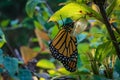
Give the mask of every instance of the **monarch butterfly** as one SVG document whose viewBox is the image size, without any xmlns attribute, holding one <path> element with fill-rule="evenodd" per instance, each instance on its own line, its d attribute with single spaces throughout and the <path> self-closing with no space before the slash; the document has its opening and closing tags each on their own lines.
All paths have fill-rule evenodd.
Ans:
<svg viewBox="0 0 120 80">
<path fill-rule="evenodd" d="M 61 29 L 53 40 L 50 44 L 49 47 L 50 45 L 50 50 L 51 52 L 53 57 L 58 60 L 61 61 L 61 62 L 66 69 L 71 72 L 74 72 L 76 70 L 77 60 L 78 51 L 77 50 L 77 42 L 76 37 L 71 35 L 72 29 L 73 31 L 74 22 L 70 23 L 68 23 L 64 25 L 63 25 L 62 29 Z"/>
</svg>

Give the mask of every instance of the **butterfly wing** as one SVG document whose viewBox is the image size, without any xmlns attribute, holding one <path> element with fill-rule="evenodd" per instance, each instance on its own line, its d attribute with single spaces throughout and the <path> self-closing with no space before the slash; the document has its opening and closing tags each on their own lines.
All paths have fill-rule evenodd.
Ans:
<svg viewBox="0 0 120 80">
<path fill-rule="evenodd" d="M 70 59 L 66 61 L 66 60 L 61 61 L 61 64 L 62 62 L 64 66 L 68 71 L 72 72 L 76 71 L 77 61 L 77 53 L 78 55 L 77 51 L 73 54 L 76 54 L 76 56 L 74 55 L 75 56 L 68 58 Z"/>
<path fill-rule="evenodd" d="M 78 55 L 77 51 L 77 47 L 76 42 L 77 42 L 75 37 L 70 35 L 72 34 L 64 28 L 60 30 L 57 35 L 50 44 L 50 50 L 54 58 L 59 60 L 60 62 L 61 60 L 61 64 L 62 62 L 64 66 L 67 70 L 72 72 L 76 70 L 77 58 L 77 53 Z"/>
</svg>

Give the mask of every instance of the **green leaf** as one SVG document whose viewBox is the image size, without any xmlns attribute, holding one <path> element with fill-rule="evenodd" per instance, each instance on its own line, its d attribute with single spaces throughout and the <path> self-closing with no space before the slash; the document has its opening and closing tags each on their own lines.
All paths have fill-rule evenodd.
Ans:
<svg viewBox="0 0 120 80">
<path fill-rule="evenodd" d="M 80 53 L 80 58 L 83 66 L 87 68 L 91 68 L 90 67 L 89 63 L 90 65 L 89 61 L 89 57 L 88 59 L 87 54 L 89 51 L 89 44 L 87 43 L 80 43 L 80 45 L 79 43 L 77 48 L 78 50 L 79 55 Z"/>
<path fill-rule="evenodd" d="M 4 63 L 3 62 L 3 52 L 0 48 L 0 64 Z"/>
<path fill-rule="evenodd" d="M 5 68 L 9 73 L 11 76 L 14 76 L 15 74 L 18 70 L 18 60 L 15 58 L 5 57 L 3 63 L 3 64 Z"/>
<path fill-rule="evenodd" d="M 59 30 L 57 26 L 55 26 L 50 29 L 51 35 L 50 34 L 51 39 L 55 39 L 54 38 L 58 32 Z"/>
<path fill-rule="evenodd" d="M 50 76 L 54 76 L 59 75 L 61 74 L 57 71 L 52 69 L 48 70 L 47 71 Z"/>
<path fill-rule="evenodd" d="M 90 47 L 93 48 L 97 48 L 103 41 L 102 40 L 104 35 L 102 29 L 100 29 L 96 27 L 92 27 L 90 30 L 90 32 L 91 36 L 87 39 L 90 41 Z"/>
<path fill-rule="evenodd" d="M 93 76 L 94 80 L 110 80 L 104 77 L 105 76 L 94 75 Z"/>
<path fill-rule="evenodd" d="M 43 59 L 39 61 L 38 60 L 37 67 L 40 67 L 46 69 L 55 69 L 55 65 L 51 62 L 49 60 Z"/>
<path fill-rule="evenodd" d="M 0 48 L 4 45 L 6 41 L 5 36 L 1 29 L 0 30 Z"/>
<path fill-rule="evenodd" d="M 120 0 L 117 0 L 115 7 L 116 10 L 120 10 Z"/>
<path fill-rule="evenodd" d="M 90 70 L 84 67 L 80 67 L 82 68 L 79 68 L 77 74 L 83 74 L 81 75 L 85 74 L 88 75 L 86 74 L 90 74 Z"/>
<path fill-rule="evenodd" d="M 83 67 L 82 66 L 82 62 L 80 58 L 80 54 L 78 54 L 77 66 L 79 68 Z"/>
<path fill-rule="evenodd" d="M 25 8 L 27 13 L 29 17 L 33 17 L 34 11 L 35 11 L 35 7 L 36 7 L 39 2 L 40 4 L 40 0 L 28 0 L 28 1 Z"/>
<path fill-rule="evenodd" d="M 10 21 L 10 19 L 6 19 L 8 20 L 3 20 L 1 23 L 2 28 L 3 27 L 7 27 Z"/>
<path fill-rule="evenodd" d="M 61 17 L 59 16 L 62 16 L 62 18 L 72 18 L 74 20 L 78 19 L 85 16 L 94 17 L 99 20 L 102 21 L 102 17 L 96 12 L 86 5 L 84 4 L 72 3 L 70 3 L 66 5 L 59 10 L 54 13 L 49 20 L 50 21 L 56 21 L 61 20 Z"/>
<path fill-rule="evenodd" d="M 34 23 L 35 27 L 41 30 L 43 30 L 43 26 L 37 21 L 34 21 Z"/>
<path fill-rule="evenodd" d="M 120 59 L 118 58 L 117 57 L 115 64 L 115 68 L 114 68 L 119 74 L 120 76 Z"/>
<path fill-rule="evenodd" d="M 108 6 L 106 10 L 107 16 L 109 16 L 114 9 L 116 4 L 117 0 L 112 0 L 111 4 Z"/>
<path fill-rule="evenodd" d="M 87 53 L 89 50 L 89 44 L 85 43 L 82 43 L 78 44 L 78 48 L 77 46 L 78 50 L 78 53 Z"/>
<path fill-rule="evenodd" d="M 68 71 L 63 67 L 62 67 L 58 69 L 58 72 L 63 74 L 68 75 L 71 73 Z"/>
<path fill-rule="evenodd" d="M 41 51 L 41 48 L 38 46 L 34 47 L 33 50 L 37 52 Z"/>
<path fill-rule="evenodd" d="M 107 57 L 111 55 L 114 49 L 113 49 L 111 41 L 106 41 L 108 42 L 105 42 L 97 47 L 95 54 L 95 59 L 99 61 L 102 61 Z"/>
<path fill-rule="evenodd" d="M 101 30 L 100 29 L 96 27 L 93 27 L 90 29 L 90 33 L 95 34 L 97 33 L 101 33 Z"/>
<path fill-rule="evenodd" d="M 18 76 L 20 80 L 33 80 L 32 77 L 32 75 L 30 71 L 26 69 L 20 69 L 19 72 Z"/>
</svg>

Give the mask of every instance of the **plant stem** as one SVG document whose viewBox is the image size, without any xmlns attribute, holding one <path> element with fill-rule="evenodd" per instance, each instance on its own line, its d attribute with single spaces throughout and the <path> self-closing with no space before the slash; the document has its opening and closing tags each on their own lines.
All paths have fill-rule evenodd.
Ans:
<svg viewBox="0 0 120 80">
<path fill-rule="evenodd" d="M 98 5 L 100 9 L 101 14 L 102 16 L 107 29 L 110 36 L 113 44 L 115 48 L 118 58 L 120 59 L 120 50 L 118 45 L 119 45 L 116 39 L 113 31 L 110 24 L 106 15 L 105 9 L 104 9 L 103 5 Z"/>
</svg>

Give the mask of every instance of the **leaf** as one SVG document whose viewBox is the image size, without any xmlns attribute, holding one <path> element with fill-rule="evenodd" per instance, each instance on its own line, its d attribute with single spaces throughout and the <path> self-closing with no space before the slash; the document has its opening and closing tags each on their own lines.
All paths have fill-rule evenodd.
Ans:
<svg viewBox="0 0 120 80">
<path fill-rule="evenodd" d="M 68 71 L 63 67 L 61 68 L 60 69 L 59 67 L 58 72 L 63 74 L 68 75 L 71 73 Z"/>
<path fill-rule="evenodd" d="M 4 64 L 3 63 L 3 52 L 0 48 L 0 65 Z"/>
<path fill-rule="evenodd" d="M 77 43 L 79 43 L 84 40 L 87 36 L 87 34 L 83 33 L 82 33 L 78 35 L 77 38 Z"/>
<path fill-rule="evenodd" d="M 43 53 L 50 53 L 50 51 L 48 47 L 47 49 L 46 49 L 40 52 Z"/>
<path fill-rule="evenodd" d="M 81 54 L 86 53 L 89 51 L 89 44 L 85 43 L 80 43 L 82 44 L 78 44 L 78 53 L 83 53 Z"/>
<path fill-rule="evenodd" d="M 5 19 L 7 20 L 2 20 L 0 24 L 1 24 L 2 27 L 7 27 L 9 25 L 10 19 Z"/>
<path fill-rule="evenodd" d="M 19 72 L 18 76 L 20 80 L 33 80 L 32 77 L 32 75 L 30 71 L 26 69 L 20 69 Z"/>
<path fill-rule="evenodd" d="M 95 59 L 99 61 L 103 61 L 105 58 L 111 54 L 113 53 L 111 53 L 113 49 L 111 41 L 106 41 L 108 42 L 105 42 L 97 47 L 95 54 Z"/>
<path fill-rule="evenodd" d="M 93 75 L 94 80 L 110 80 L 108 79 L 103 76 Z"/>
<path fill-rule="evenodd" d="M 9 73 L 11 76 L 14 76 L 15 74 L 18 70 L 18 59 L 15 58 L 5 57 L 3 63 L 3 64 L 5 68 Z"/>
<path fill-rule="evenodd" d="M 80 58 L 80 54 L 78 54 L 77 66 L 79 68 L 81 68 L 83 66 L 82 62 Z"/>
<path fill-rule="evenodd" d="M 28 0 L 27 4 L 26 2 L 26 7 L 25 7 L 27 14 L 29 17 L 33 17 L 33 14 L 35 10 L 35 6 L 36 7 L 39 2 L 40 4 L 40 1 L 38 0 Z"/>
<path fill-rule="evenodd" d="M 55 39 L 54 38 L 59 31 L 59 30 L 57 26 L 55 26 L 51 28 L 51 36 L 50 34 L 51 39 Z"/>
<path fill-rule="evenodd" d="M 31 49 L 35 50 L 33 51 L 39 52 L 40 51 L 40 47 L 38 46 L 35 47 Z"/>
<path fill-rule="evenodd" d="M 37 19 L 39 23 L 43 26 L 44 29 L 46 29 L 46 28 L 45 24 L 48 24 L 44 19 L 42 15 L 37 15 Z"/>
<path fill-rule="evenodd" d="M 95 11 L 88 7 L 87 5 L 83 4 L 74 3 L 70 3 L 66 5 L 59 10 L 57 11 L 50 17 L 49 21 L 56 21 L 61 20 L 61 17 L 59 16 L 62 16 L 62 18 L 72 18 L 74 20 L 78 19 L 87 15 L 87 16 L 94 17 L 101 21 L 102 21 L 102 17 Z"/>
<path fill-rule="evenodd" d="M 120 0 L 117 0 L 115 7 L 116 10 L 119 10 L 120 8 Z"/>
<path fill-rule="evenodd" d="M 117 0 L 112 0 L 111 4 L 107 7 L 106 11 L 108 18 L 109 16 L 114 9 L 116 4 Z"/>
<path fill-rule="evenodd" d="M 5 36 L 1 29 L 0 30 L 0 48 L 4 45 L 6 41 Z"/>
<path fill-rule="evenodd" d="M 3 73 L 4 69 L 3 71 L 3 68 L 0 68 L 0 74 Z M 0 78 L 0 80 L 1 80 L 1 79 Z"/>
<path fill-rule="evenodd" d="M 42 77 L 38 80 L 44 80 L 46 79 Z"/>
<path fill-rule="evenodd" d="M 49 41 L 50 39 L 47 33 L 43 31 L 38 29 L 37 27 L 35 30 L 35 31 L 37 38 L 40 38 L 44 40 Z"/>
<path fill-rule="evenodd" d="M 34 21 L 34 23 L 35 27 L 39 29 L 39 30 L 43 30 L 43 26 L 37 21 Z"/>
<path fill-rule="evenodd" d="M 51 62 L 49 60 L 43 59 L 39 61 L 38 62 L 36 66 L 41 68 L 48 69 L 55 69 L 55 65 Z"/>
<path fill-rule="evenodd" d="M 25 46 L 21 46 L 20 49 L 20 53 L 21 51 L 22 58 L 25 64 L 26 64 L 35 57 L 37 56 L 38 52 L 34 51 L 30 48 Z"/>
<path fill-rule="evenodd" d="M 96 34 L 101 33 L 101 30 L 100 29 L 96 27 L 92 27 L 90 30 L 90 33 L 94 34 L 98 33 Z"/>
<path fill-rule="evenodd" d="M 80 43 L 80 45 L 79 43 L 77 48 L 78 50 L 79 55 L 80 53 L 80 58 L 83 66 L 86 66 L 88 69 L 90 67 L 89 63 L 90 65 L 89 61 L 89 57 L 88 59 L 87 54 L 89 51 L 89 44 L 87 43 Z"/>
<path fill-rule="evenodd" d="M 48 74 L 51 76 L 61 75 L 60 74 L 60 73 L 52 69 L 53 70 L 47 70 Z"/>
<path fill-rule="evenodd" d="M 45 42 L 42 41 L 44 40 L 49 41 L 50 39 L 47 34 L 48 33 L 44 33 L 46 32 L 40 30 L 36 28 L 35 31 L 36 37 L 37 35 L 39 45 L 41 49 L 41 51 L 43 51 L 47 49 L 47 45 L 46 47 Z"/>
<path fill-rule="evenodd" d="M 84 67 L 82 67 L 78 69 L 78 73 L 76 74 L 87 74 L 85 75 L 90 74 L 90 70 Z"/>
<path fill-rule="evenodd" d="M 102 43 L 101 39 L 103 38 L 104 34 L 101 29 L 100 29 L 96 27 L 92 27 L 90 30 L 90 35 L 89 33 L 90 37 L 87 39 L 90 41 L 90 45 L 92 48 L 96 48 Z"/>
<path fill-rule="evenodd" d="M 118 58 L 117 57 L 114 68 L 116 72 L 117 71 L 119 74 L 120 76 L 120 59 Z"/>
<path fill-rule="evenodd" d="M 91 4 L 91 8 L 97 12 L 100 13 L 100 9 L 99 9 L 98 5 L 96 5 L 93 1 Z"/>
</svg>

